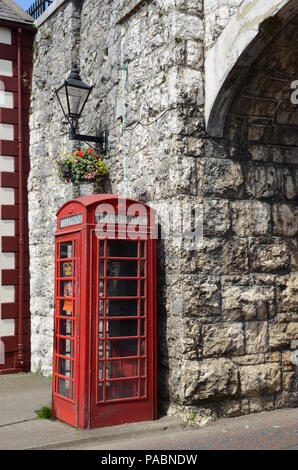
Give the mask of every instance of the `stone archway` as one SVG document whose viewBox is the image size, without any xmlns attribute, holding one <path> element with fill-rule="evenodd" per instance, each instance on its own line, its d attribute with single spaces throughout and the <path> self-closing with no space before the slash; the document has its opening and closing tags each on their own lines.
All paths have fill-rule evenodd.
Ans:
<svg viewBox="0 0 298 470">
<path fill-rule="evenodd" d="M 245 0 L 222 32 L 213 46 L 205 51 L 205 72 L 206 76 L 205 91 L 205 115 L 208 132 L 213 136 L 222 137 L 226 114 L 241 81 L 245 76 L 253 63 L 261 54 L 272 37 L 277 36 L 279 32 L 295 14 L 298 8 L 296 0 Z"/>
<path fill-rule="evenodd" d="M 224 276 L 220 277 L 222 318 L 224 324 L 212 333 L 212 328 L 206 329 L 203 344 L 208 344 L 211 334 L 213 351 L 217 336 L 224 335 L 224 328 L 230 328 L 230 333 L 223 339 L 220 352 L 224 351 L 223 344 L 229 344 L 232 328 L 241 323 L 244 335 L 242 357 L 235 362 L 239 368 L 239 383 L 238 394 L 242 398 L 242 408 L 234 413 L 244 413 L 243 404 L 248 400 L 250 412 L 285 406 L 297 406 L 298 392 L 297 368 L 291 360 L 291 348 L 298 336 L 298 118 L 298 105 L 291 101 L 291 83 L 298 78 L 298 6 L 286 20 L 275 16 L 267 21 L 259 34 L 263 39 L 262 52 L 245 64 L 241 57 L 220 91 L 209 119 L 204 176 L 205 205 L 210 214 L 217 212 L 217 221 L 227 221 L 225 231 L 219 240 L 207 232 L 205 244 L 200 255 L 203 264 L 206 254 L 213 255 L 213 274 L 224 268 Z M 254 42 L 245 54 L 258 45 Z M 233 369 L 230 363 L 227 378 Z M 288 8 L 294 5 L 289 1 Z"/>
</svg>

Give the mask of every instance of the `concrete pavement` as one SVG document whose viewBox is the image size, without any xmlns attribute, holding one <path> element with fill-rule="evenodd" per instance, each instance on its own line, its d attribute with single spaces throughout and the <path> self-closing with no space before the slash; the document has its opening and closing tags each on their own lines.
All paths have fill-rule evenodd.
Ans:
<svg viewBox="0 0 298 470">
<path fill-rule="evenodd" d="M 47 449 L 61 448 L 68 445 L 74 446 L 98 442 L 102 443 L 109 442 L 119 442 L 124 439 L 140 436 L 158 435 L 169 430 L 173 431 L 182 428 L 183 423 L 175 418 L 165 417 L 153 422 L 138 423 L 88 430 L 77 430 L 57 420 L 40 420 L 34 412 L 44 406 L 51 406 L 51 380 L 35 374 L 17 374 L 13 375 L 0 375 L 0 450 Z"/>
<path fill-rule="evenodd" d="M 41 420 L 37 418 L 35 411 L 45 405 L 50 405 L 51 399 L 51 380 L 40 376 L 31 374 L 18 374 L 12 375 L 0 376 L 0 449 L 12 450 L 25 449 L 120 450 L 192 450 L 217 449 L 298 449 L 298 409 L 287 409 L 229 419 L 222 420 L 201 429 L 192 429 L 184 425 L 181 421 L 171 417 L 165 417 L 154 422 L 139 423 L 89 430 L 79 431 L 61 422 L 52 420 Z"/>
<path fill-rule="evenodd" d="M 173 432 L 170 430 L 157 436 L 140 436 L 137 438 L 124 439 L 118 442 L 102 444 L 100 443 L 89 443 L 75 446 L 76 450 L 133 450 L 253 450 L 298 450 L 298 409 L 285 409 L 235 418 L 225 419 L 209 425 L 201 429 L 186 429 Z M 74 446 L 69 445 L 67 446 L 57 447 L 57 449 L 74 449 Z"/>
</svg>

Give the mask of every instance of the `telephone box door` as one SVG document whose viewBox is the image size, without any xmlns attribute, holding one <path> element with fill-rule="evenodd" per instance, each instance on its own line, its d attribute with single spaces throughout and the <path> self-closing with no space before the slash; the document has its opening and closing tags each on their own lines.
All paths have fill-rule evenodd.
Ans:
<svg viewBox="0 0 298 470">
<path fill-rule="evenodd" d="M 155 383 L 154 347 L 153 332 L 154 328 L 153 303 L 154 289 L 148 287 L 153 275 L 153 266 L 150 261 L 153 257 L 153 242 L 146 239 L 131 240 L 105 239 L 99 240 L 93 232 L 93 274 L 92 345 L 91 412 L 91 426 L 96 427 L 136 421 L 151 420 L 155 418 L 155 395 L 154 391 Z"/>
<path fill-rule="evenodd" d="M 79 234 L 72 234 L 57 238 L 56 244 L 56 269 L 55 304 L 54 339 L 53 387 L 53 414 L 58 418 L 74 426 L 77 426 L 77 365 L 78 343 L 78 315 L 79 307 L 78 303 L 79 297 L 79 242 L 80 238 Z"/>
</svg>

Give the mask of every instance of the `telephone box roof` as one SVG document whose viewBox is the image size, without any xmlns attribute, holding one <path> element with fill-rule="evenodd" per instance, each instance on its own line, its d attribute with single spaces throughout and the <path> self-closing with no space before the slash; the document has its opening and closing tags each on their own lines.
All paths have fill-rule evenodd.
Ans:
<svg viewBox="0 0 298 470">
<path fill-rule="evenodd" d="M 144 203 L 122 195 L 108 194 L 97 194 L 95 195 L 85 196 L 75 199 L 67 201 L 67 202 L 60 207 L 57 213 L 57 215 L 61 212 L 63 208 L 72 203 L 78 203 L 82 205 L 83 207 L 87 208 L 97 203 L 104 202 L 111 202 L 116 201 L 120 199 L 125 199 L 129 202 L 132 203 L 141 204 L 151 210 L 154 210 Z"/>
</svg>

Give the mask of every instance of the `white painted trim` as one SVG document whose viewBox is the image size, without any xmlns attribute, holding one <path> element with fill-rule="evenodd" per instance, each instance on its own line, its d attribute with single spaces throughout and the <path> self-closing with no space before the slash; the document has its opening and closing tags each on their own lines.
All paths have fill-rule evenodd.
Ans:
<svg viewBox="0 0 298 470">
<path fill-rule="evenodd" d="M 2 140 L 6 140 L 13 141 L 14 139 L 14 125 L 12 124 L 0 123 L 0 139 Z"/>
<path fill-rule="evenodd" d="M 6 108 L 13 109 L 14 105 L 13 100 L 13 92 L 7 91 L 2 90 L 4 89 L 0 89 L 0 107 Z"/>
<path fill-rule="evenodd" d="M 12 77 L 13 75 L 13 71 L 12 62 L 11 60 L 1 59 L 0 60 L 0 75 Z"/>
<path fill-rule="evenodd" d="M 6 156 L 0 155 L 0 173 L 1 171 L 10 172 L 14 172 L 14 157 L 12 156 Z M 0 203 L 1 205 L 1 200 Z"/>
<path fill-rule="evenodd" d="M 5 44 L 11 45 L 12 41 L 11 29 L 4 27 L 1 26 L 0 29 L 0 43 Z"/>
<path fill-rule="evenodd" d="M 14 195 L 15 193 L 13 188 L 4 188 L 0 187 L 0 201 L 1 205 L 14 205 L 15 203 L 15 199 Z"/>
</svg>

